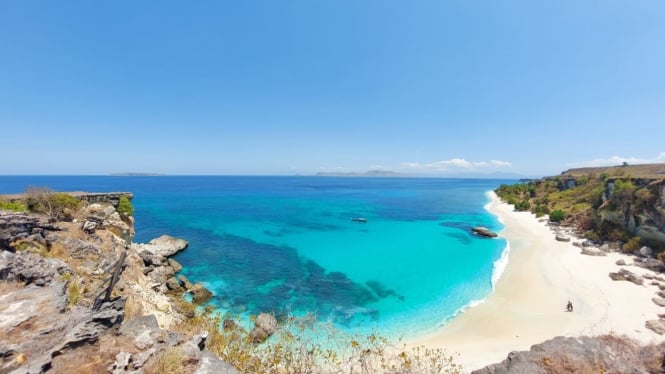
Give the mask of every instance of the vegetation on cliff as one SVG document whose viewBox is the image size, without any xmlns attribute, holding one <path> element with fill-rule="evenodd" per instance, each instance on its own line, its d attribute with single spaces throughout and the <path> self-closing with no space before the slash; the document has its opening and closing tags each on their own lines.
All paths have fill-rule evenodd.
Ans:
<svg viewBox="0 0 665 374">
<path fill-rule="evenodd" d="M 648 245 L 660 251 L 665 250 L 665 211 L 662 206 L 665 182 L 665 163 L 659 167 L 652 165 L 647 169 L 641 166 L 635 168 L 628 166 L 605 168 L 572 169 L 558 176 L 512 185 L 501 185 L 496 191 L 497 195 L 520 211 L 531 211 L 539 217 L 549 215 L 550 222 L 560 222 L 565 225 L 572 227 L 587 238 L 596 241 L 608 241 L 622 244 L 625 251 L 634 251 L 644 245 Z M 632 171 L 638 172 L 639 177 L 631 176 Z"/>
<path fill-rule="evenodd" d="M 134 208 L 129 199 L 125 196 L 120 196 L 119 201 L 117 209 L 118 212 L 127 216 L 133 216 L 134 212 Z"/>
</svg>

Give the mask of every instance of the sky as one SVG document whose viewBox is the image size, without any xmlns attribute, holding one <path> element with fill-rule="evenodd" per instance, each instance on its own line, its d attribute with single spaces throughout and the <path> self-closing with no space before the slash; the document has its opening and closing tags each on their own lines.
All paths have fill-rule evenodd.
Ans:
<svg viewBox="0 0 665 374">
<path fill-rule="evenodd" d="M 325 172 L 362 172 L 373 169 L 434 176 L 517 174 L 527 176 L 553 175 L 571 167 L 632 163 L 665 162 L 665 2 L 661 0 L 453 1 L 332 0 L 228 1 L 24 1 L 0 1 L 0 174 L 104 174 L 122 172 L 148 172 L 172 174 L 286 175 Z"/>
</svg>

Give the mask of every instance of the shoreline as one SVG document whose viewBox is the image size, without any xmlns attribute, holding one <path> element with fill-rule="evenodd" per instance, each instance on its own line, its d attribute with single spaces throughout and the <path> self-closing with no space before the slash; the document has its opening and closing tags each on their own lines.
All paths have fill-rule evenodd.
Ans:
<svg viewBox="0 0 665 374">
<path fill-rule="evenodd" d="M 665 341 L 665 337 L 645 328 L 645 321 L 658 318 L 657 314 L 665 311 L 650 300 L 657 295 L 658 287 L 647 284 L 640 286 L 624 281 L 614 281 L 607 275 L 624 267 L 639 275 L 654 272 L 634 266 L 618 266 L 615 261 L 622 259 L 632 265 L 632 256 L 616 253 L 601 257 L 583 255 L 571 242 L 559 242 L 545 222 L 541 222 L 530 212 L 514 212 L 512 206 L 500 201 L 494 192 L 489 192 L 490 201 L 485 208 L 505 226 L 498 234 L 507 241 L 506 248 L 507 263 L 497 280 L 492 293 L 479 303 L 468 307 L 436 331 L 407 341 L 408 346 L 423 345 L 430 348 L 445 348 L 468 371 L 504 360 L 511 351 L 528 349 L 533 345 L 558 336 L 593 336 L 611 333 L 629 336 L 645 344 Z M 575 307 L 572 313 L 565 312 L 565 306 L 569 299 Z M 503 255 L 497 262 L 503 261 Z"/>
</svg>

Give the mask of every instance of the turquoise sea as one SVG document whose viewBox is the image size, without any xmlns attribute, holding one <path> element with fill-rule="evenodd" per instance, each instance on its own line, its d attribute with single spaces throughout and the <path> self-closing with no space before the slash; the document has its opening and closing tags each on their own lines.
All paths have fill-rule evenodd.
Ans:
<svg viewBox="0 0 665 374">
<path fill-rule="evenodd" d="M 356 331 L 380 329 L 384 334 L 406 336 L 417 335 L 436 328 L 466 307 L 485 298 L 492 290 L 493 273 L 507 243 L 502 239 L 481 239 L 469 233 L 472 226 L 482 225 L 498 231 L 500 223 L 483 208 L 489 199 L 485 193 L 506 181 L 466 179 L 399 178 L 272 177 L 190 176 L 134 177 L 88 176 L 0 176 L 0 193 L 23 192 L 27 186 L 45 186 L 62 191 L 129 191 L 135 194 L 136 242 L 143 242 L 165 233 L 187 239 L 191 246 L 175 258 L 184 265 L 183 274 L 193 281 L 202 281 L 215 295 L 211 303 L 218 309 L 243 316 L 267 311 L 278 314 L 314 312 L 322 320 L 332 320 L 341 328 Z M 352 217 L 364 217 L 368 222 L 353 222 Z"/>
</svg>

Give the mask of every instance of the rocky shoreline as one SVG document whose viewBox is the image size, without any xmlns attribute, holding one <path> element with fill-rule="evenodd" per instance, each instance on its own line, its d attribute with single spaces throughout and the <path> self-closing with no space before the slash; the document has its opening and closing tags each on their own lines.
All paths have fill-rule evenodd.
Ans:
<svg viewBox="0 0 665 374">
<path fill-rule="evenodd" d="M 84 205 L 65 220 L 54 220 L 46 215 L 0 211 L 0 373 L 142 373 L 178 372 L 183 373 L 240 373 L 238 369 L 218 357 L 205 345 L 220 336 L 213 336 L 220 325 L 229 330 L 237 328 L 233 321 L 207 321 L 204 325 L 191 323 L 199 318 L 195 305 L 205 303 L 212 295 L 202 284 L 194 284 L 178 273 L 183 267 L 172 257 L 187 248 L 187 241 L 164 235 L 145 243 L 133 243 L 134 231 L 133 218 L 118 211 L 119 197 L 132 195 L 113 193 L 109 199 L 95 193 L 93 199 L 80 198 Z M 640 368 L 636 360 L 648 356 L 651 361 L 640 370 L 647 371 L 663 362 L 654 359 L 664 346 L 642 346 L 632 340 L 610 335 L 593 338 L 557 338 L 533 346 L 531 351 L 512 352 L 504 362 L 481 369 L 479 373 L 545 372 L 544 364 L 571 368 L 597 367 L 616 368 L 616 355 L 605 356 L 612 350 L 619 350 L 628 367 Z M 665 306 L 665 278 L 661 275 L 664 265 L 645 250 L 631 262 L 616 264 L 625 267 L 610 275 L 612 279 L 628 281 L 644 287 L 654 287 L 654 304 Z M 551 226 L 559 241 L 570 241 L 586 255 L 606 255 L 615 246 L 610 243 L 592 243 L 576 238 L 573 232 L 558 226 Z M 262 343 L 280 327 L 270 314 L 260 314 L 256 319 L 254 329 L 246 335 L 251 344 Z M 659 334 L 665 333 L 665 313 L 644 323 L 647 328 Z M 641 274 L 624 268 L 632 264 L 641 269 Z M 183 293 L 191 293 L 193 305 L 182 298 Z M 169 362 L 176 367 L 165 367 Z"/>
<path fill-rule="evenodd" d="M 213 295 L 200 284 L 193 284 L 182 276 L 174 276 L 183 267 L 171 257 L 188 246 L 186 241 L 165 235 L 144 244 L 133 243 L 133 218 L 118 213 L 118 197 L 128 194 L 76 194 L 85 204 L 69 221 L 56 221 L 44 215 L 0 211 L 0 369 L 0 373 L 88 372 L 135 373 L 151 372 L 147 367 L 167 350 L 175 350 L 185 364 L 186 373 L 238 373 L 234 367 L 222 361 L 205 347 L 207 332 L 202 331 L 192 336 L 177 331 L 177 326 L 193 316 L 194 307 L 181 299 L 183 292 L 191 292 L 195 302 L 203 303 Z M 117 266 L 120 275 L 106 298 L 100 297 L 107 291 L 113 269 L 120 257 L 123 261 Z"/>
<path fill-rule="evenodd" d="M 623 268 L 615 272 L 609 272 L 608 276 L 614 281 L 626 281 L 642 287 L 652 287 L 654 291 L 654 296 L 651 300 L 658 306 L 665 307 L 665 263 L 654 256 L 654 250 L 647 246 L 643 246 L 629 255 L 632 262 L 624 259 L 617 260 L 615 264 Z M 606 256 L 610 253 L 622 252 L 623 242 L 596 242 L 586 239 L 572 228 L 549 223 L 550 228 L 554 234 L 557 241 L 571 242 L 573 246 L 580 248 L 580 253 L 587 256 Z M 658 319 L 645 320 L 645 327 L 660 335 L 665 335 L 665 312 L 657 315 Z M 633 271 L 627 270 L 632 267 Z"/>
</svg>

